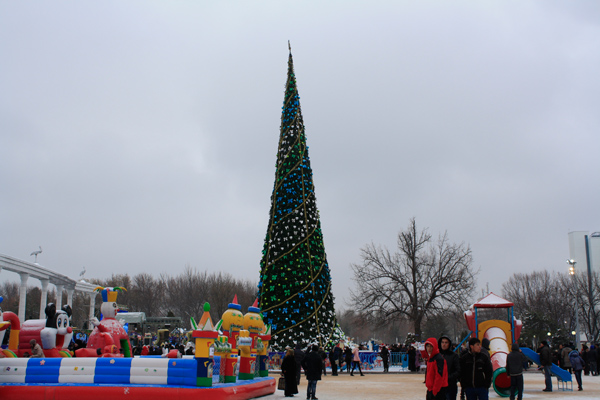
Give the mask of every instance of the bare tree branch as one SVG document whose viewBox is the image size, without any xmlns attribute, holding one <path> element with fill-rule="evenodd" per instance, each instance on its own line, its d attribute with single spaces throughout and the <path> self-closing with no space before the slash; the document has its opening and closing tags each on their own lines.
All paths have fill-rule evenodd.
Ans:
<svg viewBox="0 0 600 400">
<path fill-rule="evenodd" d="M 397 251 L 393 253 L 372 243 L 361 249 L 362 264 L 351 264 L 356 288 L 351 291 L 351 301 L 355 309 L 380 325 L 385 325 L 400 318 L 409 320 L 413 323 L 416 336 L 421 334 L 421 323 L 426 316 L 445 311 L 460 305 L 467 306 L 475 283 L 476 272 L 471 269 L 472 258 L 471 249 L 463 244 L 451 244 L 446 233 L 440 236 L 436 243 L 432 243 L 431 236 L 426 230 L 418 231 L 414 217 L 410 222 L 408 229 L 398 234 Z"/>
</svg>

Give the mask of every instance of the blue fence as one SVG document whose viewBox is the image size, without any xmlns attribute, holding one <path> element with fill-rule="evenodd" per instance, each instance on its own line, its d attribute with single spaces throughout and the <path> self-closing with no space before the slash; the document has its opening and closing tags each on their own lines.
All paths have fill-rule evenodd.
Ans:
<svg viewBox="0 0 600 400">
<path fill-rule="evenodd" d="M 375 370 L 379 369 L 383 370 L 383 361 L 378 352 L 368 351 L 360 351 L 359 354 L 361 361 L 361 368 L 364 370 Z M 390 367 L 394 367 L 406 370 L 408 369 L 408 357 L 407 353 L 393 352 L 390 355 Z M 268 366 L 269 370 L 277 370 L 281 369 L 281 362 L 284 356 L 284 352 L 270 352 L 269 355 Z M 330 363 L 329 359 L 325 359 L 326 365 L 330 369 Z M 345 363 L 343 367 L 345 370 Z"/>
</svg>

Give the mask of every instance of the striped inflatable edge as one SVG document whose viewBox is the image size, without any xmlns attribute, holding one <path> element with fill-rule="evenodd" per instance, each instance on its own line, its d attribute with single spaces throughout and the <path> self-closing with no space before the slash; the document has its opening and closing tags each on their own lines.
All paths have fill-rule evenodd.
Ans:
<svg viewBox="0 0 600 400">
<path fill-rule="evenodd" d="M 168 398 L 170 400 L 244 400 L 274 394 L 276 390 L 276 380 L 272 377 L 266 377 L 232 384 L 218 384 L 211 388 L 193 388 L 178 386 L 144 385 L 96 385 L 74 384 L 22 384 L 0 383 L 0 398 L 26 400 L 79 400 L 90 397 L 90 390 L 93 390 L 94 396 L 110 398 L 114 400 L 143 400 Z"/>
<path fill-rule="evenodd" d="M 137 358 L 76 358 L 8 358 L 0 359 L 0 383 L 39 383 L 46 384 L 69 383 L 92 384 L 150 384 L 187 386 L 196 387 L 199 367 L 196 359 Z"/>
<path fill-rule="evenodd" d="M 4 355 L 5 357 L 10 358 L 15 358 L 19 357 L 11 350 L 7 349 L 2 349 L 0 350 Z"/>
</svg>

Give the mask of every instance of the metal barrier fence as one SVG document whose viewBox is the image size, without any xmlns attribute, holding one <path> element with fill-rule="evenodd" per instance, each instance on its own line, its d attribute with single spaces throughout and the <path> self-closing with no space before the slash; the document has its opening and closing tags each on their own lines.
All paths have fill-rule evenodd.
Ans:
<svg viewBox="0 0 600 400">
<path fill-rule="evenodd" d="M 361 362 L 361 368 L 364 370 L 375 370 L 379 369 L 383 370 L 383 362 L 378 352 L 366 351 L 360 351 L 359 354 Z M 407 353 L 393 352 L 390 355 L 390 367 L 396 367 L 402 370 L 408 370 L 408 357 Z M 269 352 L 268 369 L 271 370 L 281 370 L 281 363 L 285 353 L 283 352 Z M 331 368 L 330 359 L 325 359 L 326 367 Z M 343 367 L 344 371 L 346 367 L 344 363 Z"/>
</svg>

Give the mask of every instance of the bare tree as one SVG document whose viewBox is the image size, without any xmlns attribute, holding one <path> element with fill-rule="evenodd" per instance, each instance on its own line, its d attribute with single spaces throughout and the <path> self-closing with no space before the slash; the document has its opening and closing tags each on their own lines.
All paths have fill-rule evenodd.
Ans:
<svg viewBox="0 0 600 400">
<path fill-rule="evenodd" d="M 385 248 L 371 244 L 361 249 L 362 264 L 351 264 L 357 289 L 351 292 L 351 298 L 355 309 L 359 310 L 380 325 L 386 324 L 398 318 L 404 318 L 413 323 L 415 336 L 420 337 L 423 320 L 428 316 L 443 313 L 457 307 L 466 307 L 475 284 L 475 276 L 477 272 L 472 270 L 472 255 L 469 245 L 450 243 L 446 233 L 442 234 L 434 244 L 426 228 L 419 233 L 414 217 L 410 222 L 408 229 L 398 234 L 398 248 L 394 254 Z"/>
<path fill-rule="evenodd" d="M 571 276 L 561 275 L 560 280 L 563 285 L 568 288 L 568 294 L 567 298 L 573 302 L 576 297 L 577 299 L 576 303 L 578 307 L 577 311 L 579 315 L 580 329 L 585 332 L 590 341 L 594 341 L 598 339 L 600 326 L 600 295 L 597 289 L 600 285 L 600 281 L 598 273 L 594 271 L 589 275 L 586 273 L 582 273 Z M 574 313 L 570 324 L 573 328 L 575 326 Z"/>
<path fill-rule="evenodd" d="M 208 294 L 206 301 L 210 302 L 211 310 L 211 316 L 217 320 L 218 320 L 227 308 L 229 303 L 231 303 L 237 292 L 236 281 L 231 274 L 220 272 L 209 277 Z"/>
<path fill-rule="evenodd" d="M 5 311 L 10 311 L 16 314 L 18 313 L 20 291 L 20 287 L 18 283 L 14 282 L 7 282 L 9 281 L 3 283 L 0 287 L 0 295 L 2 295 L 4 300 L 0 303 L 0 307 Z"/>
<path fill-rule="evenodd" d="M 128 300 L 128 307 L 130 311 L 138 311 L 143 312 L 148 316 L 157 316 L 161 315 L 164 307 L 164 293 L 163 282 L 159 279 L 155 279 L 150 273 L 141 273 L 133 277 L 131 287 L 127 288 Z"/>
<path fill-rule="evenodd" d="M 526 274 L 514 274 L 502 286 L 503 296 L 514 303 L 515 315 L 523 321 L 523 328 L 521 336 L 524 341 L 536 345 L 541 340 L 549 338 L 562 343 L 572 340 L 571 333 L 575 326 L 575 298 L 573 294 L 574 283 L 567 274 L 550 273 L 546 271 L 537 271 Z"/>
<path fill-rule="evenodd" d="M 181 316 L 185 321 L 189 321 L 190 317 L 194 317 L 198 321 L 203 312 L 203 305 L 207 300 L 209 291 L 208 288 L 208 275 L 206 271 L 200 272 L 188 265 L 182 274 L 176 277 L 170 277 L 166 275 L 161 276 L 164 285 L 165 293 L 165 309 L 172 312 L 175 316 Z"/>
</svg>

